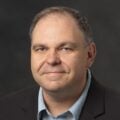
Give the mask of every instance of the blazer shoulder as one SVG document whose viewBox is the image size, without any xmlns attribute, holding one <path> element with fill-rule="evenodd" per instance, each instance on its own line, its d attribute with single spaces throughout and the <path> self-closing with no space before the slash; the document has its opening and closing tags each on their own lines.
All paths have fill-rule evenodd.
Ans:
<svg viewBox="0 0 120 120">
<path fill-rule="evenodd" d="M 16 92 L 14 92 L 10 94 L 6 95 L 0 99 L 0 108 L 1 106 L 7 104 L 5 105 L 10 105 L 19 103 L 24 102 L 25 99 L 29 99 L 35 97 L 36 96 L 37 97 L 39 89 L 39 87 L 32 87 L 24 89 L 23 89 Z"/>
<path fill-rule="evenodd" d="M 108 109 L 111 105 L 113 109 L 115 107 L 113 107 L 114 105 L 117 109 L 117 106 L 120 110 L 120 92 L 116 91 L 101 84 L 97 82 L 96 83 L 96 87 L 97 85 L 96 89 L 97 87 L 100 92 L 101 90 L 101 96 L 102 94 L 104 99 L 105 97 L 105 104 L 107 108 L 108 106 Z"/>
<path fill-rule="evenodd" d="M 37 103 L 38 95 L 39 87 L 33 87 L 31 88 L 25 89 L 18 92 L 16 92 L 12 94 L 5 96 L 4 97 L 0 99 L 0 120 L 17 120 L 15 119 L 20 120 L 29 120 L 27 119 L 32 120 L 34 118 L 35 118 L 37 111 Z"/>
<path fill-rule="evenodd" d="M 105 103 L 108 108 L 109 105 L 109 109 L 111 106 L 111 109 L 119 109 L 120 111 L 120 93 L 117 91 L 115 91 L 111 89 L 107 88 L 106 90 L 105 88 L 105 99 L 106 103 Z"/>
</svg>

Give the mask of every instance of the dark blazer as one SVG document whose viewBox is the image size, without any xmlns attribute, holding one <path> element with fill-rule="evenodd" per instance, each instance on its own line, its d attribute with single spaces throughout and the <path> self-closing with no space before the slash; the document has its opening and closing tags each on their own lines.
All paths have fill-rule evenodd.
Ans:
<svg viewBox="0 0 120 120">
<path fill-rule="evenodd" d="M 93 80 L 91 84 L 87 98 L 81 114 L 80 116 L 80 120 L 120 120 L 120 98 L 119 94 L 114 93 L 106 89 Z M 28 89 L 17 93 L 8 97 L 2 98 L 0 101 L 0 120 L 37 120 L 37 111 L 38 95 L 39 87 L 35 87 L 35 88 Z"/>
</svg>

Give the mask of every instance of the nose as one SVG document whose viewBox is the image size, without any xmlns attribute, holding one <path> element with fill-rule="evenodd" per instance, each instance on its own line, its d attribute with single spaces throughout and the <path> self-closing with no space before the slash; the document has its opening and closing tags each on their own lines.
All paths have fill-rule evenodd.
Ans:
<svg viewBox="0 0 120 120">
<path fill-rule="evenodd" d="M 47 60 L 46 60 L 48 64 L 53 66 L 57 65 L 61 63 L 60 57 L 55 50 L 50 50 L 47 56 Z"/>
</svg>

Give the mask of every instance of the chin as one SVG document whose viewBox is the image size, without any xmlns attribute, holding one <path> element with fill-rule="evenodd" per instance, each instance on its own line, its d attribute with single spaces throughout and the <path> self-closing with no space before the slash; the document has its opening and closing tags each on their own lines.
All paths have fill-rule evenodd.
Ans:
<svg viewBox="0 0 120 120">
<path fill-rule="evenodd" d="M 64 87 L 63 86 L 53 85 L 47 85 L 49 86 L 44 87 L 46 86 L 42 87 L 45 91 L 57 93 L 56 92 L 64 91 L 63 90 Z"/>
</svg>

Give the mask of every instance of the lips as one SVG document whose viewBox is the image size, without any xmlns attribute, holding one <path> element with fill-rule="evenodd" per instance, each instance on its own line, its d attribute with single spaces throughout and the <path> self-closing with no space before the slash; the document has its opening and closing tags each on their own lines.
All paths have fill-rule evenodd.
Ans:
<svg viewBox="0 0 120 120">
<path fill-rule="evenodd" d="M 45 66 L 47 67 L 42 67 L 39 72 L 42 74 L 40 75 L 47 74 L 52 74 L 50 75 L 55 74 L 58 75 L 56 74 L 68 73 L 68 71 L 64 69 L 65 68 L 58 66 L 60 67 L 49 67 Z"/>
<path fill-rule="evenodd" d="M 44 77 L 45 80 L 52 81 L 58 81 L 67 75 L 69 72 L 68 70 L 62 67 L 52 67 L 44 66 L 46 67 L 42 67 L 39 72 L 42 77 Z"/>
<path fill-rule="evenodd" d="M 56 74 L 65 73 L 65 71 L 48 71 L 44 72 L 44 74 Z"/>
</svg>

